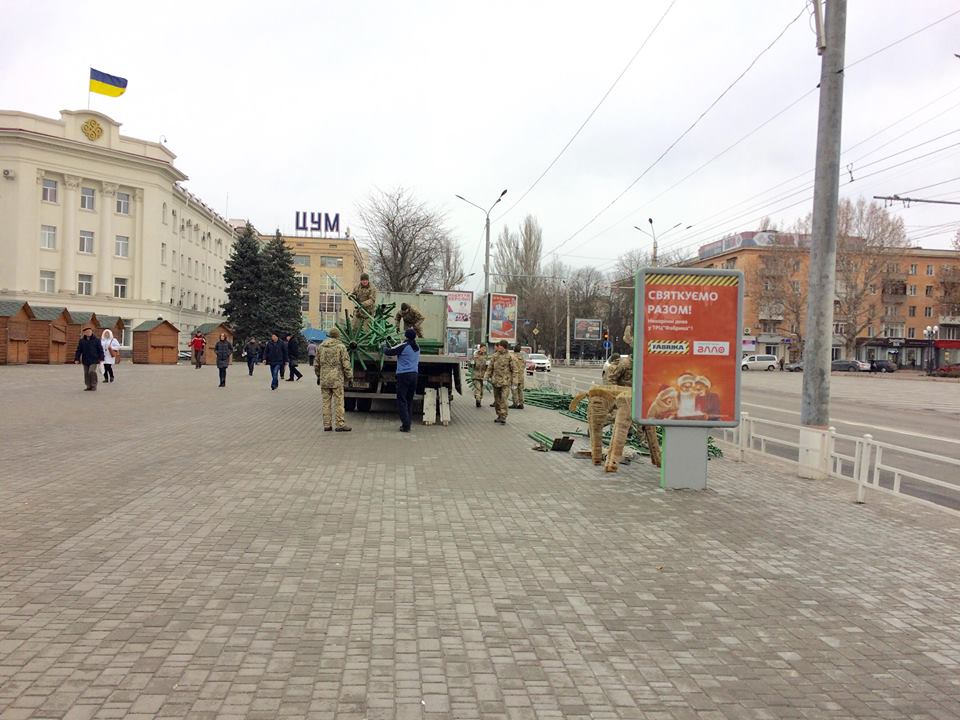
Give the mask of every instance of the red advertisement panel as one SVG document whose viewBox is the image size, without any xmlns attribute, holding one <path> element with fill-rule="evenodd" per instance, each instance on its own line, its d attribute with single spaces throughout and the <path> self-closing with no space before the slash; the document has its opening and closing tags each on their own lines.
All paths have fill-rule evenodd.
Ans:
<svg viewBox="0 0 960 720">
<path fill-rule="evenodd" d="M 490 293 L 488 302 L 489 322 L 489 341 L 494 344 L 501 340 L 506 340 L 511 344 L 517 343 L 518 300 L 518 296 L 513 294 L 497 293 Z"/>
<path fill-rule="evenodd" d="M 634 417 L 650 424 L 713 426 L 736 423 L 739 419 L 739 386 L 741 274 L 720 271 L 675 271 L 667 272 L 650 269 L 642 272 L 643 280 L 638 286 L 637 316 L 640 320 L 635 351 L 639 360 L 639 387 L 635 387 Z"/>
</svg>

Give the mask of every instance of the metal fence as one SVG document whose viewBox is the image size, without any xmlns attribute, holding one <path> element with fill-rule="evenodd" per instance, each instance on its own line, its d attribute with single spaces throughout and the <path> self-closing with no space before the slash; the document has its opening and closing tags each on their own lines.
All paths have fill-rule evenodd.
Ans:
<svg viewBox="0 0 960 720">
<path fill-rule="evenodd" d="M 856 501 L 865 503 L 867 490 L 885 493 L 935 507 L 960 516 L 960 460 L 876 440 L 871 434 L 856 436 L 839 434 L 832 426 L 825 434 L 825 442 L 821 443 L 820 457 L 814 462 L 824 475 L 857 483 Z M 782 422 L 758 418 L 743 412 L 740 427 L 717 429 L 717 439 L 730 446 L 736 459 L 742 461 L 748 453 L 754 452 L 776 457 L 799 465 L 803 449 L 800 436 L 803 427 Z"/>
</svg>

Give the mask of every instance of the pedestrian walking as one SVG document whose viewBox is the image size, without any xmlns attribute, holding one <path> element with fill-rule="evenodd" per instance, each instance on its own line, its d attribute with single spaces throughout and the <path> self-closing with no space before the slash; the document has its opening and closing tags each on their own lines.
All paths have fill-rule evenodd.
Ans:
<svg viewBox="0 0 960 720">
<path fill-rule="evenodd" d="M 322 392 L 323 431 L 349 432 L 353 429 L 345 423 L 344 410 L 344 385 L 352 381 L 352 367 L 346 347 L 340 340 L 340 330 L 333 326 L 327 333 L 328 337 L 319 345 L 314 366 L 318 384 Z"/>
<path fill-rule="evenodd" d="M 225 387 L 227 369 L 230 364 L 233 351 L 233 345 L 229 341 L 225 333 L 220 333 L 219 339 L 215 346 L 216 362 L 219 375 L 219 388 Z"/>
<path fill-rule="evenodd" d="M 287 365 L 290 369 L 290 377 L 287 378 L 287 382 L 291 382 L 303 379 L 303 373 L 297 370 L 297 361 L 300 357 L 300 345 L 299 338 L 287 333 Z"/>
<path fill-rule="evenodd" d="M 82 328 L 82 334 L 75 352 L 75 364 L 82 364 L 84 369 L 85 391 L 96 391 L 98 382 L 98 366 L 104 359 L 104 352 L 101 340 L 93 335 L 93 328 L 88 325 Z"/>
<path fill-rule="evenodd" d="M 481 344 L 477 348 L 470 363 L 470 367 L 472 374 L 472 379 L 473 391 L 475 399 L 476 407 L 481 407 L 484 385 L 484 377 L 488 361 L 485 344 Z"/>
<path fill-rule="evenodd" d="M 397 357 L 396 382 L 397 405 L 401 421 L 400 432 L 411 432 L 414 397 L 417 388 L 420 353 L 420 348 L 416 341 L 418 336 L 416 329 L 411 327 L 404 331 L 405 341 L 393 347 L 384 346 L 383 354 Z"/>
<path fill-rule="evenodd" d="M 308 362 L 310 366 L 314 366 L 317 352 L 317 343 L 311 339 L 307 346 L 307 352 Z"/>
<path fill-rule="evenodd" d="M 111 330 L 105 328 L 100 339 L 103 351 L 103 364 L 104 382 L 114 382 L 114 365 L 120 361 L 120 343 L 115 339 Z"/>
<path fill-rule="evenodd" d="M 270 366 L 271 378 L 271 390 L 276 390 L 279 383 L 279 376 L 283 367 L 288 360 L 288 346 L 286 342 L 280 340 L 276 332 L 272 332 L 270 341 L 267 342 L 264 348 L 263 357 L 264 362 Z"/>
<path fill-rule="evenodd" d="M 244 347 L 243 353 L 246 359 L 249 377 L 253 375 L 254 368 L 259 359 L 260 347 L 259 342 L 251 336 Z"/>
<path fill-rule="evenodd" d="M 201 332 L 197 331 L 189 343 L 193 353 L 193 361 L 196 369 L 200 369 L 202 367 L 206 342 L 205 338 Z"/>
<path fill-rule="evenodd" d="M 524 398 L 523 393 L 525 381 L 526 367 L 526 362 L 522 353 L 522 347 L 518 342 L 514 348 L 514 353 L 510 356 L 513 363 L 514 373 L 512 389 L 512 402 L 510 406 L 511 409 L 524 409 Z"/>
<path fill-rule="evenodd" d="M 514 375 L 514 362 L 508 351 L 509 343 L 505 340 L 500 340 L 496 347 L 494 354 L 490 359 L 485 374 L 485 378 L 490 380 L 494 390 L 494 405 L 497 415 L 495 423 L 505 424 L 508 413 L 507 401 Z"/>
<path fill-rule="evenodd" d="M 785 356 L 781 356 L 779 359 L 779 370 L 782 372 L 784 369 L 785 360 Z"/>
<path fill-rule="evenodd" d="M 395 326 L 399 331 L 401 322 L 403 322 L 404 330 L 411 329 L 415 330 L 416 338 L 423 338 L 423 328 L 424 316 L 419 309 L 406 303 L 401 303 L 401 310 L 395 314 Z"/>
</svg>

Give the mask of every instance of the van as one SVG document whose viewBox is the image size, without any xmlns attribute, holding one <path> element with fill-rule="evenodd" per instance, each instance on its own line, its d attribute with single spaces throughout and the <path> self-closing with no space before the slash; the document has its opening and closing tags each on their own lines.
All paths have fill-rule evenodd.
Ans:
<svg viewBox="0 0 960 720">
<path fill-rule="evenodd" d="M 774 355 L 749 355 L 744 357 L 741 363 L 741 370 L 759 370 L 772 371 L 777 369 L 779 365 L 779 359 Z"/>
</svg>

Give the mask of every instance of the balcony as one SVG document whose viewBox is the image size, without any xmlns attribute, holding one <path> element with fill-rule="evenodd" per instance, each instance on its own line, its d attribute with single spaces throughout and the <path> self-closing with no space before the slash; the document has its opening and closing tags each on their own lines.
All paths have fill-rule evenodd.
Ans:
<svg viewBox="0 0 960 720">
<path fill-rule="evenodd" d="M 883 284 L 881 295 L 882 303 L 903 303 L 907 298 L 907 287 L 905 282 L 893 281 L 888 281 Z"/>
<path fill-rule="evenodd" d="M 960 314 L 956 315 L 939 315 L 939 326 L 948 325 L 960 325 Z"/>
</svg>

